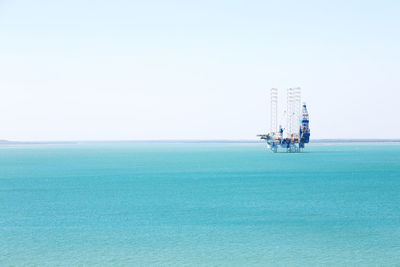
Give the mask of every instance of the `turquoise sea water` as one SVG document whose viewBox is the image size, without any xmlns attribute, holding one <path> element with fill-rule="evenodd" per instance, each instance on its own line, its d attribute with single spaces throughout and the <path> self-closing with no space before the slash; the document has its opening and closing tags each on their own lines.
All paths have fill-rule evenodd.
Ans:
<svg viewBox="0 0 400 267">
<path fill-rule="evenodd" d="M 254 266 L 260 265 L 287 266 L 400 266 L 400 145 L 309 145 L 305 154 L 271 154 L 260 144 L 116 144 L 43 145 L 0 147 L 0 266 L 6 266 L 155 265 Z"/>
</svg>

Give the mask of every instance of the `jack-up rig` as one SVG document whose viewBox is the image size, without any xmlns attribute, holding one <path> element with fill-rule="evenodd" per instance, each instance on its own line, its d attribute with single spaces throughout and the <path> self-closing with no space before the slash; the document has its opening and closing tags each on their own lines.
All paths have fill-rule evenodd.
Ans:
<svg viewBox="0 0 400 267">
<path fill-rule="evenodd" d="M 309 117 L 306 104 L 304 102 L 301 106 L 301 88 L 299 87 L 287 89 L 287 98 L 286 109 L 283 117 L 284 121 L 280 124 L 278 130 L 278 89 L 274 88 L 271 89 L 271 121 L 270 119 L 271 124 L 270 133 L 257 135 L 261 139 L 266 141 L 268 146 L 273 153 L 278 152 L 279 148 L 283 149 L 287 152 L 301 152 L 304 148 L 306 143 L 309 143 L 310 136 L 309 121 Z"/>
</svg>

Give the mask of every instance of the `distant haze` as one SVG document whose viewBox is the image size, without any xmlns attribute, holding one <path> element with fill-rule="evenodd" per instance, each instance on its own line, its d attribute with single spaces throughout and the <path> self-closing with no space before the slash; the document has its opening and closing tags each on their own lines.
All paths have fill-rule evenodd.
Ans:
<svg viewBox="0 0 400 267">
<path fill-rule="evenodd" d="M 311 138 L 400 138 L 400 33 L 399 1 L 200 1 L 0 1 L 0 139 L 17 140 L 122 140 L 149 139 L 254 139 L 256 134 L 269 130 L 269 88 L 284 88 L 302 86 L 303 99 L 309 106 Z"/>
</svg>

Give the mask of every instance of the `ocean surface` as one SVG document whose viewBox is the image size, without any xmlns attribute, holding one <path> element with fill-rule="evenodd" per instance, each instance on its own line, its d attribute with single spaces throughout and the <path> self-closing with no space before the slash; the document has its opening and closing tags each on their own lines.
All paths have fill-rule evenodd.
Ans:
<svg viewBox="0 0 400 267">
<path fill-rule="evenodd" d="M 0 266 L 142 266 L 146 265 L 167 266 L 400 266 L 400 145 L 392 144 L 309 145 L 302 154 L 271 153 L 261 144 L 90 143 L 86 144 L 69 144 L 0 146 Z"/>
</svg>

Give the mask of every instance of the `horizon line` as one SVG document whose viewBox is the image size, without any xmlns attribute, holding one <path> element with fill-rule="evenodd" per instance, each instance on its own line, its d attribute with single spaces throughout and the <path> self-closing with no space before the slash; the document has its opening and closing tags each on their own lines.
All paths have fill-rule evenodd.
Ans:
<svg viewBox="0 0 400 267">
<path fill-rule="evenodd" d="M 24 141 L 6 140 L 2 139 L 4 140 L 0 140 L 0 145 L 15 144 L 67 144 L 90 143 L 265 143 L 261 140 L 247 139 L 143 139 L 121 140 L 56 140 Z M 387 138 L 383 139 L 375 138 L 322 138 L 318 139 L 314 139 L 310 140 L 310 143 L 381 143 L 400 142 L 400 138 Z"/>
</svg>

